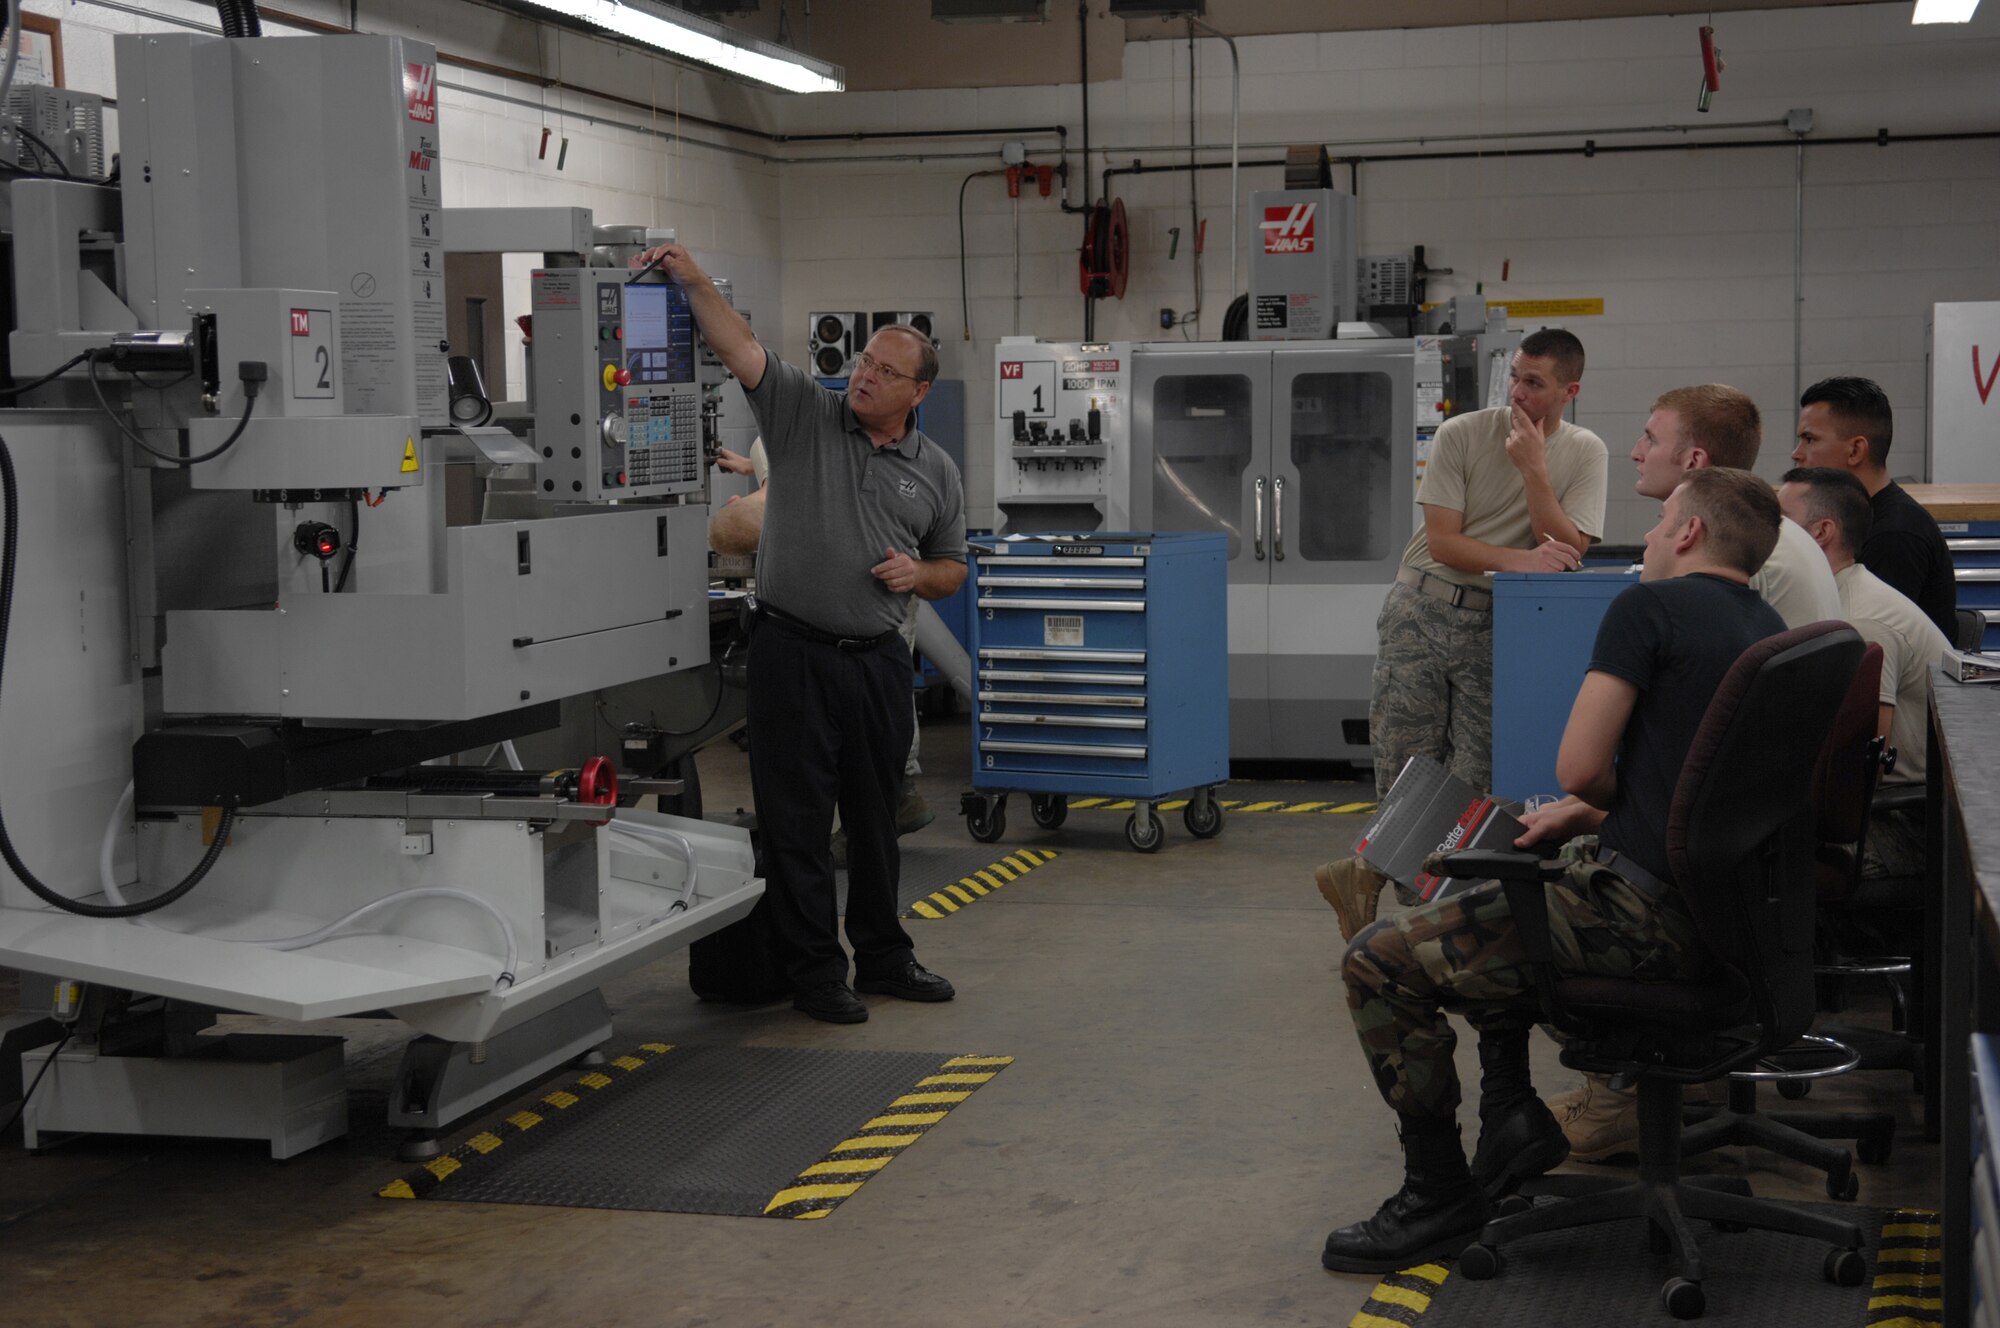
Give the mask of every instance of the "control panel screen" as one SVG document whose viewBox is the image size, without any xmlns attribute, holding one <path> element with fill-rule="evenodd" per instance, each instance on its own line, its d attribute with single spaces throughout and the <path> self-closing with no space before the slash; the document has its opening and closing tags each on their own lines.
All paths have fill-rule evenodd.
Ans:
<svg viewBox="0 0 2000 1328">
<path fill-rule="evenodd" d="M 633 383 L 662 384 L 692 383 L 695 377 L 694 320 L 686 295 L 678 286 L 663 284 L 629 284 L 624 287 L 624 324 L 625 364 Z"/>
</svg>

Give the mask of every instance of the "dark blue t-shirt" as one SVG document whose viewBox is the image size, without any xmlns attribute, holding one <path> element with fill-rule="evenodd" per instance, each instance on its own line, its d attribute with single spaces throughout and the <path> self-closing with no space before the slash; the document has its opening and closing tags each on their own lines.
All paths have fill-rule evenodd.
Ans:
<svg viewBox="0 0 2000 1328">
<path fill-rule="evenodd" d="M 1617 786 L 1610 812 L 1600 831 L 1601 844 L 1629 856 L 1663 881 L 1672 878 L 1664 837 L 1673 796 L 1685 758 L 1710 702 L 1728 670 L 1751 644 L 1785 630 L 1784 621 L 1753 589 L 1714 576 L 1696 574 L 1630 586 L 1612 602 L 1599 628 L 1588 669 L 1629 681 L 1640 692 L 1617 751 Z"/>
</svg>

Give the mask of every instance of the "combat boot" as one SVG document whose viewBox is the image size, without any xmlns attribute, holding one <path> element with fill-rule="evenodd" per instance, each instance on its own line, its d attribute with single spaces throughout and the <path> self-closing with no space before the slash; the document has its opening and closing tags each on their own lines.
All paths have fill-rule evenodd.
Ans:
<svg viewBox="0 0 2000 1328">
<path fill-rule="evenodd" d="M 1617 1090 L 1612 1088 L 1607 1077 L 1587 1073 L 1581 1095 L 1567 1105 L 1559 1119 L 1562 1130 L 1569 1144 L 1571 1157 L 1579 1161 L 1606 1162 L 1622 1156 L 1637 1156 L 1639 1148 L 1638 1095 L 1635 1090 Z"/>
<path fill-rule="evenodd" d="M 1351 941 L 1357 933 L 1376 920 L 1380 892 L 1389 880 L 1375 872 L 1359 856 L 1324 863 L 1316 868 L 1314 874 L 1319 891 L 1336 912 L 1338 925 L 1344 940 Z"/>
<path fill-rule="evenodd" d="M 1478 1048 L 1482 1069 L 1480 1108 L 1481 1128 L 1470 1171 L 1489 1200 L 1496 1200 L 1516 1190 L 1522 1182 L 1546 1173 L 1567 1159 L 1571 1146 L 1557 1118 L 1534 1093 L 1529 1070 L 1528 1049 L 1529 1029 L 1525 1027 L 1481 1027 Z"/>
<path fill-rule="evenodd" d="M 1370 1273 L 1392 1272 L 1436 1258 L 1453 1256 L 1474 1240 L 1489 1217 L 1486 1197 L 1469 1173 L 1456 1121 L 1402 1117 L 1401 1137 L 1406 1175 L 1404 1185 L 1367 1220 L 1335 1230 L 1326 1239 L 1321 1265 L 1332 1271 Z"/>
</svg>

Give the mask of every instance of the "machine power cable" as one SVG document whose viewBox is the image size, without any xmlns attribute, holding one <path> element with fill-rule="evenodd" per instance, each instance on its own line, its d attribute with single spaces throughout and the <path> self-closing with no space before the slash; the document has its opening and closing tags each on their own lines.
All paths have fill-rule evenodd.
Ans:
<svg viewBox="0 0 2000 1328">
<path fill-rule="evenodd" d="M 206 852 L 186 878 L 161 894 L 145 900 L 120 905 L 99 905 L 67 898 L 41 881 L 20 858 L 6 825 L 4 811 L 0 809 L 0 855 L 19 880 L 35 896 L 60 910 L 86 917 L 107 918 L 134 917 L 160 909 L 183 897 L 208 874 L 228 841 L 236 819 L 235 807 L 224 808 Z M 19 509 L 17 476 L 10 447 L 0 435 L 0 517 L 4 517 L 4 532 L 0 532 L 0 681 L 4 680 L 17 570 Z"/>
<path fill-rule="evenodd" d="M 172 465 L 187 467 L 216 459 L 229 451 L 242 436 L 252 416 L 261 379 L 241 378 L 246 392 L 244 410 L 232 432 L 216 447 L 205 453 L 184 457 L 165 451 L 149 443 L 125 423 L 104 394 L 103 385 L 97 371 L 102 352 L 92 351 L 83 356 L 92 390 L 101 409 L 127 440 L 143 451 Z"/>
<path fill-rule="evenodd" d="M 9 397 L 16 396 L 47 384 L 88 360 L 94 352 L 85 351 L 46 374 L 28 383 L 15 386 L 0 388 L 0 397 Z"/>
<path fill-rule="evenodd" d="M 20 1100 L 5 1126 L 0 1126 L 0 1136 L 4 1136 L 23 1116 L 27 1106 L 43 1078 L 73 1035 L 74 1029 L 69 1027 L 50 1052 L 28 1088 Z"/>
</svg>

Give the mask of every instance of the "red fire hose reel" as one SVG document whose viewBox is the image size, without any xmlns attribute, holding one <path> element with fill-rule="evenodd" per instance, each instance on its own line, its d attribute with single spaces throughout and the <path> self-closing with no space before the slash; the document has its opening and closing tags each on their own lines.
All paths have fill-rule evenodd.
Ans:
<svg viewBox="0 0 2000 1328">
<path fill-rule="evenodd" d="M 1093 203 L 1086 218 L 1086 229 L 1079 260 L 1080 287 L 1083 294 L 1092 298 L 1123 298 L 1128 283 L 1130 250 L 1129 229 L 1123 199 L 1112 199 L 1109 204 Z"/>
</svg>

